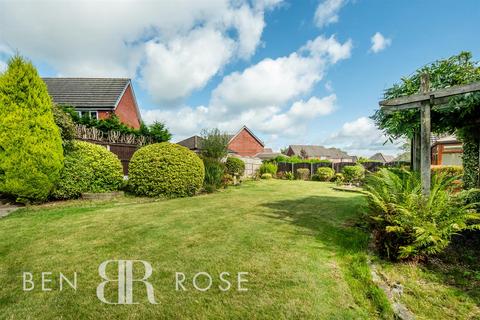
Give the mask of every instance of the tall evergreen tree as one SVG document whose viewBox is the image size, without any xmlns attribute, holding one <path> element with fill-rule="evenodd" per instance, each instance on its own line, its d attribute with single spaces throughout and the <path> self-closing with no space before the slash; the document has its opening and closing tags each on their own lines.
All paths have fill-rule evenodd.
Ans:
<svg viewBox="0 0 480 320">
<path fill-rule="evenodd" d="M 29 62 L 17 55 L 9 61 L 8 68 L 0 78 L 0 193 L 11 195 L 16 197 L 18 201 L 24 202 L 45 200 L 48 196 L 63 167 L 63 157 L 62 142 L 59 130 L 55 124 L 52 109 L 52 101 L 48 93 L 46 85 L 39 76 L 34 66 Z"/>
</svg>

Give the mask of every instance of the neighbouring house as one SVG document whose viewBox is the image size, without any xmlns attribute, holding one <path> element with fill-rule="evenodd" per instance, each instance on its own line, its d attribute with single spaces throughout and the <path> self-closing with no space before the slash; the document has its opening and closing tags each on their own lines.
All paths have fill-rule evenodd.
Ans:
<svg viewBox="0 0 480 320">
<path fill-rule="evenodd" d="M 374 161 L 379 161 L 383 163 L 386 163 L 394 161 L 395 157 L 390 155 L 386 155 L 382 153 L 377 153 L 375 154 L 368 159 Z"/>
<path fill-rule="evenodd" d="M 462 165 L 463 146 L 461 141 L 459 141 L 454 135 L 450 135 L 441 138 L 435 139 L 433 143 L 431 148 L 432 156 L 432 165 Z"/>
<path fill-rule="evenodd" d="M 141 117 L 138 106 L 130 79 L 124 78 L 42 78 L 47 85 L 49 93 L 55 104 L 74 107 L 77 113 L 81 116 L 92 117 L 96 119 L 106 119 L 112 114 L 117 115 L 121 122 L 131 127 L 136 129 L 140 128 L 141 121 Z"/>
<path fill-rule="evenodd" d="M 235 154 L 242 157 L 255 157 L 264 154 L 265 150 L 264 144 L 248 127 L 244 126 L 236 133 L 229 136 L 228 150 L 230 154 Z M 202 138 L 198 136 L 193 136 L 176 143 L 188 148 L 193 151 L 197 152 L 201 152 L 201 144 Z M 273 154 L 270 148 L 266 150 Z"/>
<path fill-rule="evenodd" d="M 297 156 L 304 159 L 312 159 L 329 160 L 335 163 L 340 162 L 356 162 L 356 156 L 350 156 L 345 152 L 337 148 L 327 148 L 323 146 L 313 145 L 289 145 L 286 155 L 289 156 Z"/>
</svg>

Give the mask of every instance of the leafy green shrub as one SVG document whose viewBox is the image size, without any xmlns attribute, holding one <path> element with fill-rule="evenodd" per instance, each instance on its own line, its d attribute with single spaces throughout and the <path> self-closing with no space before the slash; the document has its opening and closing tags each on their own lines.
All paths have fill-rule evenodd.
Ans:
<svg viewBox="0 0 480 320">
<path fill-rule="evenodd" d="M 272 174 L 270 173 L 264 173 L 262 174 L 261 175 L 261 179 L 265 179 L 269 180 L 267 179 L 272 179 Z"/>
<path fill-rule="evenodd" d="M 332 168 L 328 167 L 319 167 L 316 174 L 318 177 L 319 181 L 330 181 L 333 177 L 335 174 L 335 172 Z"/>
<path fill-rule="evenodd" d="M 460 178 L 463 174 L 463 167 L 461 166 L 456 166 L 450 165 L 452 166 L 432 166 L 431 171 L 432 169 L 432 174 L 443 174 L 449 177 Z"/>
<path fill-rule="evenodd" d="M 272 177 L 276 174 L 278 168 L 277 165 L 276 165 L 272 163 L 264 163 L 260 166 L 259 170 L 259 174 L 262 175 L 265 173 L 269 173 Z"/>
<path fill-rule="evenodd" d="M 472 210 L 472 205 L 466 205 L 459 195 L 449 192 L 453 179 L 441 174 L 433 176 L 430 197 L 422 197 L 422 189 L 419 174 L 405 171 L 401 176 L 387 169 L 381 169 L 376 173 L 367 176 L 365 187 L 370 211 L 369 216 L 369 223 L 373 231 L 375 243 L 381 254 L 393 260 L 412 258 L 419 258 L 438 253 L 447 247 L 453 235 L 464 230 L 480 229 L 480 224 L 468 224 L 479 219 L 479 215 Z"/>
<path fill-rule="evenodd" d="M 228 157 L 225 164 L 226 168 L 226 172 L 232 176 L 236 175 L 241 176 L 244 174 L 245 169 L 245 165 L 244 161 L 238 158 L 234 157 Z"/>
<path fill-rule="evenodd" d="M 205 171 L 203 162 L 195 153 L 180 145 L 167 142 L 163 142 L 143 147 L 136 151 L 131 159 L 129 166 L 129 183 L 131 191 L 138 195 L 154 197 L 160 196 L 173 197 L 181 197 L 194 195 L 201 189 L 205 175 Z"/>
<path fill-rule="evenodd" d="M 15 56 L 9 61 L 8 68 L 0 77 L 0 192 L 16 197 L 18 202 L 41 201 L 46 200 L 59 176 L 63 166 L 63 155 L 62 142 L 59 130 L 55 124 L 52 109 L 52 102 L 47 90 L 46 85 L 39 76 L 34 66 L 19 56 Z"/>
<path fill-rule="evenodd" d="M 293 173 L 289 171 L 285 172 L 285 179 L 288 180 L 294 180 L 295 178 Z"/>
<path fill-rule="evenodd" d="M 234 183 L 234 177 L 231 175 L 227 173 L 225 173 L 222 178 L 222 185 L 226 187 L 226 186 L 233 185 Z"/>
<path fill-rule="evenodd" d="M 358 164 L 359 165 L 347 166 L 343 167 L 342 172 L 344 176 L 346 182 L 351 183 L 358 183 L 362 181 L 364 179 L 365 175 L 365 169 L 362 165 Z"/>
<path fill-rule="evenodd" d="M 66 154 L 65 159 L 64 166 L 59 179 L 51 195 L 57 199 L 70 199 L 80 197 L 81 193 L 90 192 L 106 192 L 119 190 L 123 183 L 123 171 L 121 163 L 117 156 L 102 146 L 82 141 L 74 141 L 72 144 L 72 149 Z"/>
<path fill-rule="evenodd" d="M 202 159 L 204 164 L 205 169 L 204 190 L 210 193 L 213 192 L 222 187 L 223 183 L 223 179 L 225 171 L 225 165 L 217 159 L 203 157 Z"/>
<path fill-rule="evenodd" d="M 73 148 L 73 142 L 76 137 L 76 130 L 75 125 L 70 113 L 66 112 L 62 108 L 55 104 L 52 104 L 52 109 L 55 123 L 59 129 L 61 135 L 62 141 L 62 145 L 65 153 Z"/>
<path fill-rule="evenodd" d="M 296 179 L 303 180 L 309 180 L 310 178 L 310 170 L 306 168 L 300 168 L 296 170 Z"/>
<path fill-rule="evenodd" d="M 459 196 L 463 199 L 464 203 L 468 205 L 471 205 L 477 210 L 475 211 L 480 212 L 480 189 L 471 189 L 469 190 L 464 190 Z"/>
</svg>

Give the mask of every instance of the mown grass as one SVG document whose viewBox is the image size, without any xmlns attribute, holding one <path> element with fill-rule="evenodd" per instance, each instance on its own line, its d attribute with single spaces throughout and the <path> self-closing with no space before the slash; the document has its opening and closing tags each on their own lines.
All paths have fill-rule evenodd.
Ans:
<svg viewBox="0 0 480 320">
<path fill-rule="evenodd" d="M 50 319 L 54 318 L 75 319 L 140 319 L 153 318 L 176 319 L 358 319 L 389 318 L 391 314 L 386 298 L 371 281 L 367 263 L 368 234 L 352 226 L 352 221 L 359 218 L 364 199 L 361 195 L 332 191 L 329 184 L 314 182 L 273 180 L 247 183 L 216 194 L 189 198 L 159 201 L 125 198 L 111 202 L 85 202 L 79 201 L 57 205 L 23 209 L 0 221 L 0 318 L 13 319 Z M 150 262 L 155 270 L 149 281 L 154 285 L 157 305 L 148 304 L 143 285 L 135 286 L 134 299 L 141 303 L 134 305 L 107 305 L 100 302 L 96 295 L 96 288 L 101 281 L 97 270 L 100 263 L 110 259 L 138 259 Z M 205 271 L 215 277 L 213 288 L 206 292 L 195 291 L 190 283 L 186 292 L 175 290 L 175 272 L 184 272 L 190 281 L 195 272 Z M 40 288 L 40 275 L 42 271 L 62 273 L 71 278 L 74 271 L 78 273 L 78 287 L 76 291 L 69 288 L 59 291 L 58 276 L 54 276 L 53 291 L 43 292 Z M 248 272 L 247 292 L 220 292 L 218 274 L 224 271 L 232 273 Z M 21 277 L 23 270 L 34 273 L 36 288 L 29 292 L 23 292 Z M 109 297 L 113 299 L 114 291 L 110 290 Z"/>
</svg>

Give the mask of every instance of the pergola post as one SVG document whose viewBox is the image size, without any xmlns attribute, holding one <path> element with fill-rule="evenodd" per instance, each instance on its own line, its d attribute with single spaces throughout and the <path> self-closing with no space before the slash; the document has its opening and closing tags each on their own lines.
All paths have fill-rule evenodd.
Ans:
<svg viewBox="0 0 480 320">
<path fill-rule="evenodd" d="M 420 168 L 422 188 L 422 194 L 426 196 L 430 195 L 431 179 L 431 107 L 432 101 L 428 100 L 423 102 L 420 110 L 421 116 L 420 149 L 421 147 L 420 156 Z M 423 73 L 421 76 L 421 92 L 425 93 L 429 92 L 429 78 L 428 73 Z"/>
<path fill-rule="evenodd" d="M 425 73 L 421 75 L 421 93 L 380 101 L 380 105 L 385 112 L 394 112 L 402 110 L 415 109 L 420 109 L 421 119 L 421 125 L 420 132 L 416 131 L 412 143 L 412 166 L 414 170 L 420 169 L 422 184 L 422 191 L 424 195 L 430 195 L 431 179 L 431 109 L 433 106 L 437 107 L 448 106 L 451 97 L 463 95 L 474 92 L 480 92 L 480 82 L 471 83 L 466 85 L 461 85 L 430 91 L 429 84 L 428 74 Z"/>
</svg>

